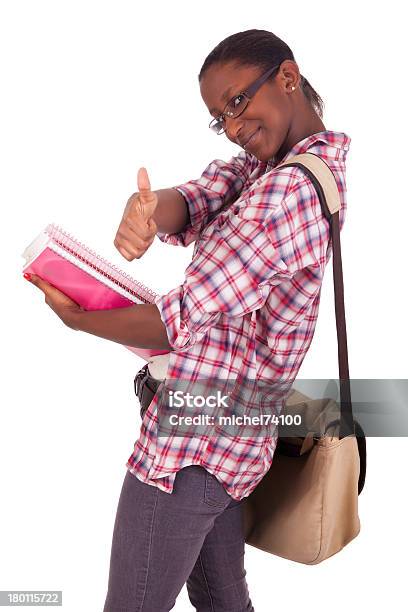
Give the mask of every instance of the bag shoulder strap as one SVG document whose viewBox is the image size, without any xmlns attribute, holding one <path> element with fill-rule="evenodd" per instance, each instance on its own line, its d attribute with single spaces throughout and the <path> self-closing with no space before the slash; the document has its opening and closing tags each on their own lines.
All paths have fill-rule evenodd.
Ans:
<svg viewBox="0 0 408 612">
<path fill-rule="evenodd" d="M 340 394 L 340 428 L 339 439 L 356 432 L 352 411 L 348 358 L 347 338 L 344 299 L 344 289 L 341 254 L 339 219 L 339 212 L 341 208 L 340 195 L 334 175 L 326 162 L 314 153 L 304 153 L 294 156 L 278 165 L 273 169 L 289 166 L 293 166 L 301 168 L 311 181 L 316 189 L 323 212 L 330 225 L 330 235 L 332 240 L 333 256 L 333 273 L 338 351 Z"/>
<path fill-rule="evenodd" d="M 339 191 L 337 185 L 336 180 L 330 168 L 324 160 L 313 153 L 303 153 L 292 157 L 281 164 L 278 164 L 274 169 L 285 166 L 303 164 L 307 169 L 313 173 L 315 178 L 319 181 L 324 193 L 324 203 L 328 209 L 331 215 L 332 215 L 341 210 L 341 203 Z"/>
</svg>

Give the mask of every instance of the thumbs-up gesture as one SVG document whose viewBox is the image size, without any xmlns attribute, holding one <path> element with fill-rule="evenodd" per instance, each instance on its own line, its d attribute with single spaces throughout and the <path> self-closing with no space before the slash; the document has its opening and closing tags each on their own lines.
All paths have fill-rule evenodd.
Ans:
<svg viewBox="0 0 408 612">
<path fill-rule="evenodd" d="M 148 175 L 146 168 L 142 167 L 138 170 L 137 181 L 139 191 L 133 194 L 129 199 L 127 203 L 118 229 L 114 240 L 114 244 L 123 257 L 129 261 L 142 256 L 152 243 L 157 232 L 157 226 L 152 217 L 158 203 L 158 197 L 156 193 L 152 192 Z"/>
</svg>

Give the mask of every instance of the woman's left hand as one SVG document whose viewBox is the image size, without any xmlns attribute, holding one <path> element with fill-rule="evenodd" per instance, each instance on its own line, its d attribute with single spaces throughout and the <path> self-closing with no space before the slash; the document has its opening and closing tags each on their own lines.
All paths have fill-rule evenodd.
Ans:
<svg viewBox="0 0 408 612">
<path fill-rule="evenodd" d="M 65 324 L 70 328 L 75 329 L 75 325 L 74 322 L 76 314 L 84 310 L 81 306 L 71 299 L 65 294 L 55 287 L 35 274 L 31 274 L 23 276 L 30 282 L 42 290 L 45 296 L 45 301 Z"/>
</svg>

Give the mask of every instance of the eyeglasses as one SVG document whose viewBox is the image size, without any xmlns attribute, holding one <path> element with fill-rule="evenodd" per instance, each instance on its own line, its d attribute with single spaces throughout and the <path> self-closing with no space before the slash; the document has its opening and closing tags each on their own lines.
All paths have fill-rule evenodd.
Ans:
<svg viewBox="0 0 408 612">
<path fill-rule="evenodd" d="M 236 118 L 244 112 L 250 101 L 261 86 L 275 70 L 279 69 L 280 64 L 270 69 L 249 86 L 246 91 L 242 92 L 230 99 L 230 100 L 226 105 L 221 115 L 210 122 L 209 128 L 218 135 L 225 133 L 225 119 L 224 114 L 230 118 Z"/>
</svg>

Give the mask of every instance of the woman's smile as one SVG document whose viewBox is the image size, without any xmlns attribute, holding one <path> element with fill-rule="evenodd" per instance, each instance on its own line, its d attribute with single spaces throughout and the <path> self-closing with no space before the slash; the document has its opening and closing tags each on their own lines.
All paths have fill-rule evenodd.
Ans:
<svg viewBox="0 0 408 612">
<path fill-rule="evenodd" d="M 252 150 L 254 146 L 256 146 L 258 142 L 260 130 L 262 128 L 258 128 L 257 130 L 244 146 L 243 148 L 247 151 L 248 150 Z"/>
</svg>

